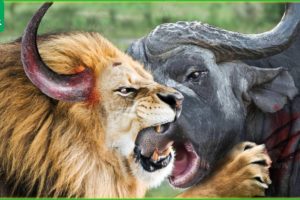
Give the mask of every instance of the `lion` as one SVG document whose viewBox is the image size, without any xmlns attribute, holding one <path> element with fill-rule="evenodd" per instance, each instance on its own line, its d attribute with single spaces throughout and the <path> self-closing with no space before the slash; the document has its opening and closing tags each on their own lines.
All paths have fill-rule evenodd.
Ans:
<svg viewBox="0 0 300 200">
<path fill-rule="evenodd" d="M 73 197 L 143 197 L 148 189 L 160 185 L 162 181 L 172 174 L 176 157 L 168 131 L 181 114 L 183 95 L 172 88 L 161 85 L 154 81 L 152 75 L 139 63 L 119 50 L 98 33 L 77 32 L 47 35 L 36 38 L 38 26 L 51 3 L 45 3 L 32 18 L 27 27 L 21 40 L 0 45 L 0 116 L 0 191 L 2 196 Z M 263 145 L 243 143 L 235 148 L 207 182 L 202 186 L 195 186 L 181 195 L 186 196 L 252 196 L 263 195 L 268 184 L 256 184 L 255 179 L 260 178 L 269 181 L 268 170 L 270 162 Z M 156 143 L 153 145 L 145 142 L 144 137 L 149 137 Z M 257 161 L 264 161 L 267 165 L 257 165 Z M 239 189 L 231 190 L 238 185 Z"/>
</svg>

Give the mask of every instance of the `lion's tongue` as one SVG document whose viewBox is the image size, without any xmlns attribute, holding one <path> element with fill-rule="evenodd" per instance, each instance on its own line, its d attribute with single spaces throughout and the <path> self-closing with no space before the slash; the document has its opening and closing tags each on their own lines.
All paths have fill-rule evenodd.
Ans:
<svg viewBox="0 0 300 200">
<path fill-rule="evenodd" d="M 183 173 L 185 170 L 188 164 L 188 155 L 184 153 L 176 155 L 176 159 L 174 165 L 176 166 L 173 170 L 172 174 L 173 176 L 177 176 Z"/>
</svg>

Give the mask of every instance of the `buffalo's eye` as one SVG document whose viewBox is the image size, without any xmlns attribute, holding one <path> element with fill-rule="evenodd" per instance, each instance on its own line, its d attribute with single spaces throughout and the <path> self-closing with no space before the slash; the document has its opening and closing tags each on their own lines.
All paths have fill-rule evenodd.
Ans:
<svg viewBox="0 0 300 200">
<path fill-rule="evenodd" d="M 128 96 L 137 92 L 137 89 L 129 87 L 121 87 L 115 90 L 119 95 L 124 96 Z"/>
<path fill-rule="evenodd" d="M 208 71 L 195 71 L 191 73 L 187 76 L 187 81 L 195 82 L 199 82 L 201 78 L 207 75 L 208 73 Z"/>
</svg>

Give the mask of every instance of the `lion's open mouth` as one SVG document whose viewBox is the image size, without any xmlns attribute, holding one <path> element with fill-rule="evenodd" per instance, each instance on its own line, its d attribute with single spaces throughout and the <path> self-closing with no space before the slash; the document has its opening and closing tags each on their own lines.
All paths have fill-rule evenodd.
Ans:
<svg viewBox="0 0 300 200">
<path fill-rule="evenodd" d="M 164 123 L 147 128 L 140 131 L 136 140 L 136 146 L 134 150 L 134 154 L 137 161 L 141 163 L 142 167 L 149 172 L 153 172 L 168 166 L 172 159 L 172 147 L 173 141 L 164 136 L 164 134 L 169 128 L 171 123 Z"/>
<path fill-rule="evenodd" d="M 186 188 L 196 183 L 200 176 L 204 175 L 209 168 L 209 164 L 205 160 L 200 158 L 196 152 L 192 144 L 188 140 L 182 141 L 173 141 L 172 135 L 168 135 L 168 131 L 172 123 L 167 123 L 158 125 L 144 129 L 140 132 L 136 141 L 135 155 L 137 159 L 141 164 L 144 169 L 149 172 L 153 172 L 157 170 L 161 169 L 167 166 L 171 162 L 173 154 L 172 153 L 172 147 L 175 151 L 175 160 L 172 173 L 169 177 L 169 181 L 172 186 L 179 188 Z"/>
<path fill-rule="evenodd" d="M 176 154 L 173 171 L 169 179 L 170 184 L 178 188 L 184 188 L 189 187 L 197 181 L 197 180 L 203 171 L 204 170 L 208 170 L 209 168 L 209 164 L 198 156 L 193 146 L 190 142 L 187 141 L 182 143 L 175 142 L 174 145 L 175 150 Z"/>
<path fill-rule="evenodd" d="M 138 135 L 136 142 L 135 154 L 137 159 L 141 164 L 144 169 L 149 172 L 153 172 L 157 170 L 161 169 L 169 165 L 172 160 L 172 149 L 176 150 L 175 151 L 175 159 L 172 173 L 169 177 L 169 181 L 172 186 L 179 188 L 186 188 L 191 186 L 197 182 L 202 176 L 206 174 L 210 167 L 208 163 L 204 159 L 199 157 L 194 148 L 192 144 L 187 140 L 182 141 L 174 140 L 173 136 L 168 133 L 172 123 L 166 123 L 147 128 L 142 130 Z"/>
</svg>

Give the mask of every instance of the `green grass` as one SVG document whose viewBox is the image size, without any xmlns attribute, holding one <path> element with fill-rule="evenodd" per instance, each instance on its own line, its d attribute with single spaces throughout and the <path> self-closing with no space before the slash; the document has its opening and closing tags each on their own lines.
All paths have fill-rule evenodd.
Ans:
<svg viewBox="0 0 300 200">
<path fill-rule="evenodd" d="M 143 3 L 117 3 L 55 3 L 46 15 L 40 28 L 39 33 L 59 32 L 73 31 L 77 30 L 82 31 L 96 31 L 101 33 L 124 51 L 132 41 L 145 35 L 158 25 L 162 23 L 173 22 L 181 20 L 191 21 L 195 20 L 204 22 L 230 30 L 246 33 L 256 33 L 267 30 L 274 26 L 281 17 L 282 6 L 271 4 L 247 3 L 201 3 L 197 2 L 183 3 L 165 3 L 161 2 Z M 42 3 L 11 3 L 5 2 L 5 31 L 0 34 L 0 43 L 11 41 L 21 36 L 24 29 L 29 19 Z M 151 190 L 146 196 L 153 197 L 171 197 L 175 196 L 181 191 L 172 189 L 166 182 L 161 187 Z"/>
</svg>

